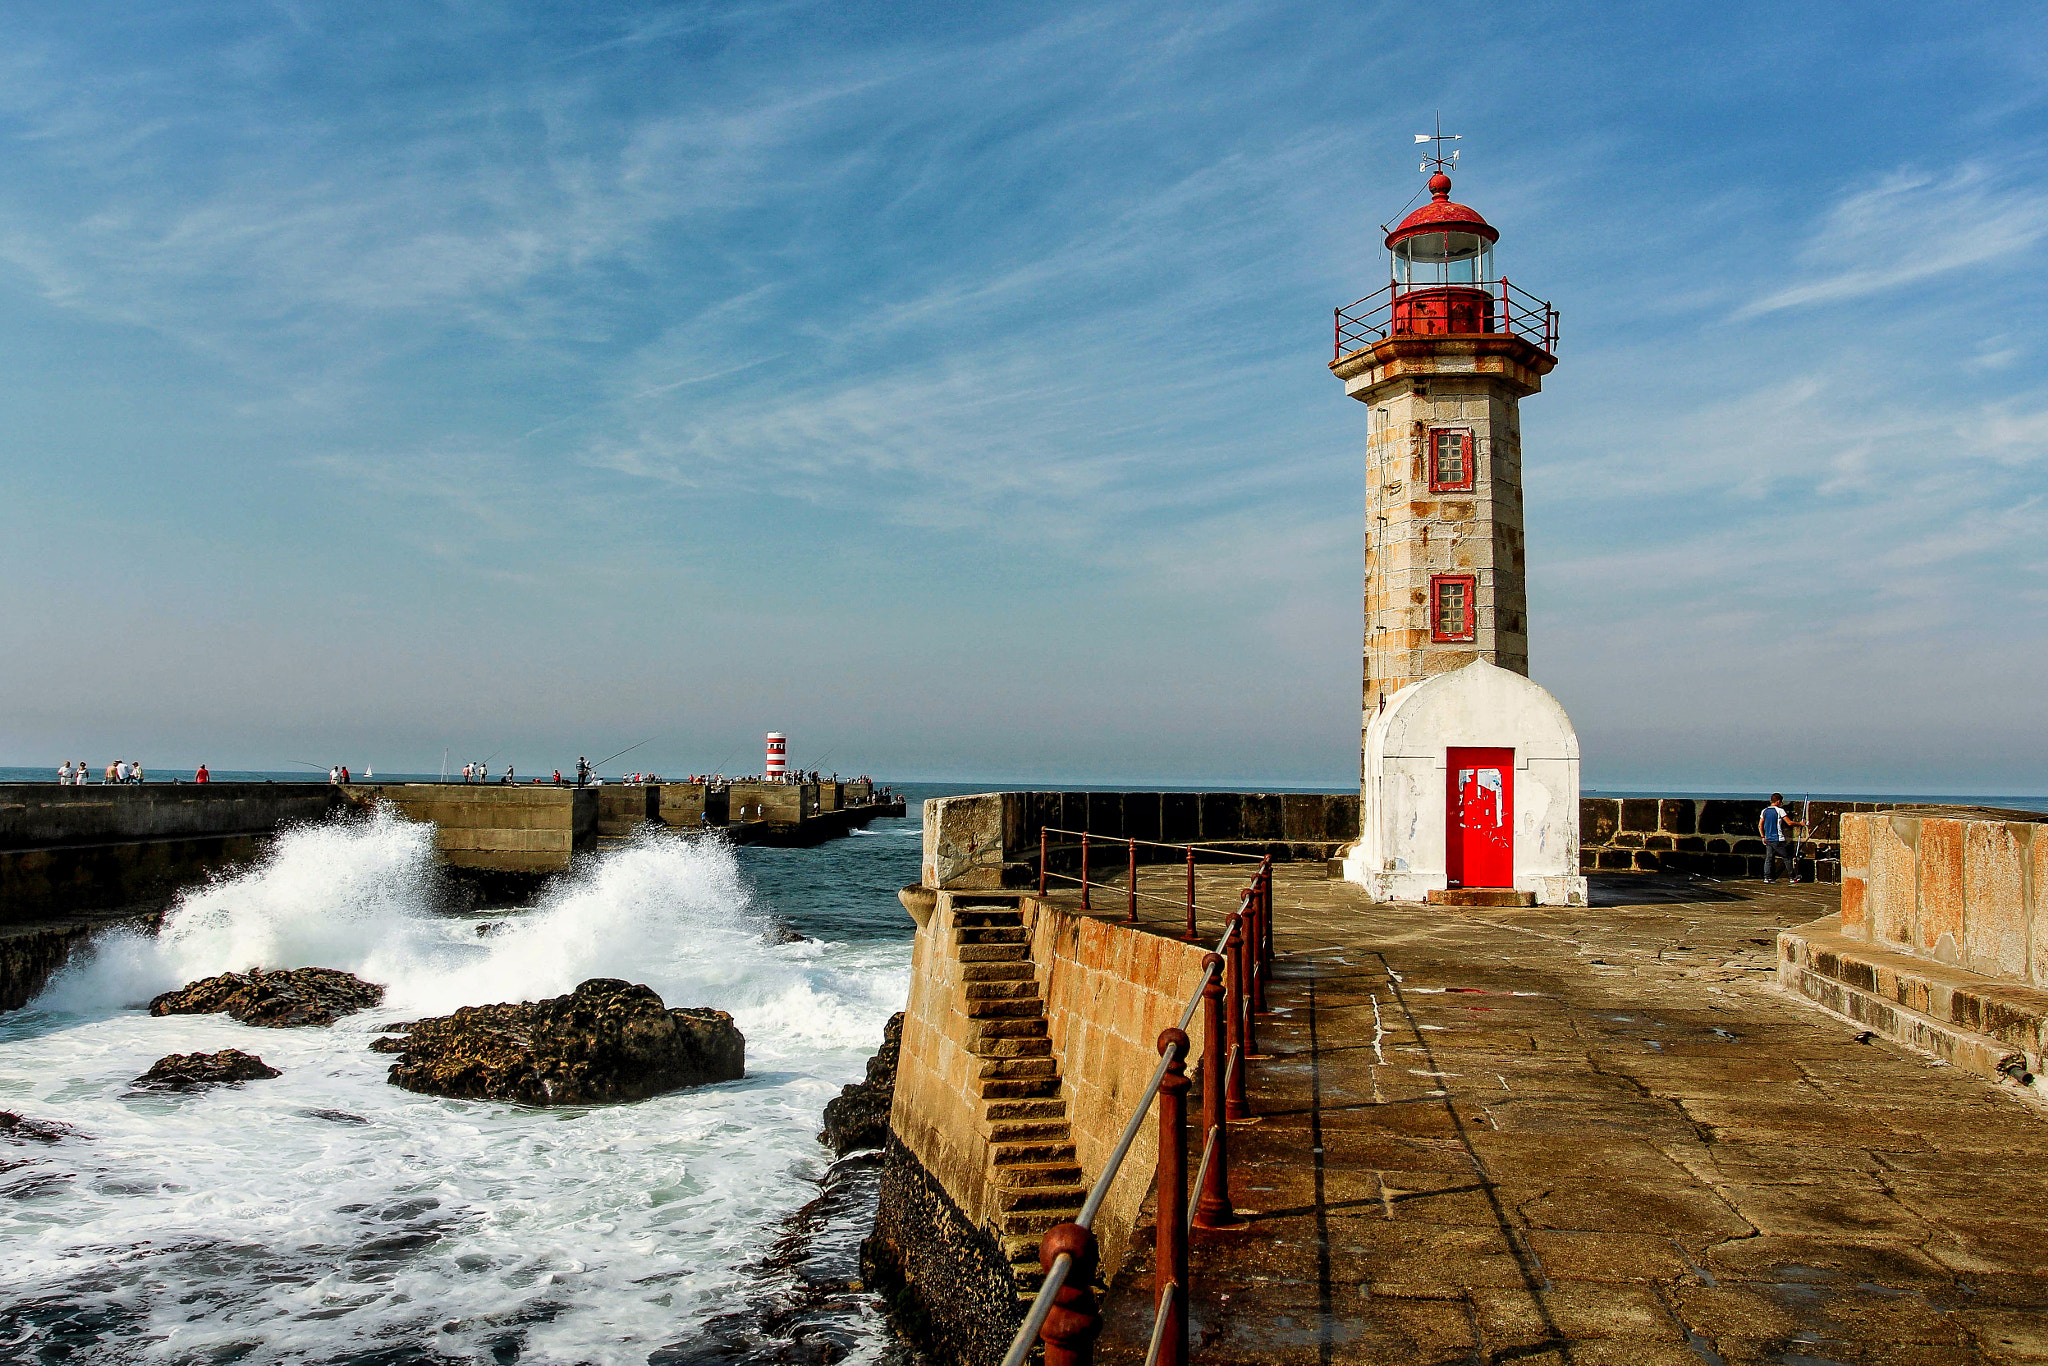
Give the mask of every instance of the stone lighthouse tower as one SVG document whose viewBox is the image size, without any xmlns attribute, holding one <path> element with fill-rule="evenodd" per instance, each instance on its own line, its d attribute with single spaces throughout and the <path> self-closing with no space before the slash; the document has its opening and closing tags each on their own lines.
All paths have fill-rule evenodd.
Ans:
<svg viewBox="0 0 2048 1366">
<path fill-rule="evenodd" d="M 1367 409 L 1361 840 L 1346 856 L 1346 874 L 1385 899 L 1456 899 L 1477 889 L 1547 902 L 1584 899 L 1577 868 L 1577 746 L 1569 721 L 1550 694 L 1528 682 L 1529 654 L 1519 406 L 1556 364 L 1557 311 L 1495 273 L 1494 250 L 1501 234 L 1474 209 L 1454 201 L 1440 134 L 1437 155 L 1424 162 L 1431 198 L 1385 235 L 1391 278 L 1388 286 L 1336 312 L 1333 372 Z"/>
</svg>

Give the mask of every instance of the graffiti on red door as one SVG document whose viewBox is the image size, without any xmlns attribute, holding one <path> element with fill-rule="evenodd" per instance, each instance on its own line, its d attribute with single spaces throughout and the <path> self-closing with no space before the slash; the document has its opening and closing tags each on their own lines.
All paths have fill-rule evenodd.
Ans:
<svg viewBox="0 0 2048 1366">
<path fill-rule="evenodd" d="M 1506 748 L 1451 748 L 1447 756 L 1446 874 L 1450 886 L 1479 887 L 1511 887 L 1513 883 L 1513 797 L 1514 751 Z"/>
</svg>

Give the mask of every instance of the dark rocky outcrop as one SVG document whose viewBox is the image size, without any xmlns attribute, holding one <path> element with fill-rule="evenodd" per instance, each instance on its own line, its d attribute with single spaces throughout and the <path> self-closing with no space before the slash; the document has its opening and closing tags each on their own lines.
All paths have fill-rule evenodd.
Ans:
<svg viewBox="0 0 2048 1366">
<path fill-rule="evenodd" d="M 34 1142 L 50 1144 L 73 1138 L 83 1139 L 87 1137 L 72 1126 L 60 1122 L 39 1120 L 0 1110 L 0 1138 L 19 1143 Z"/>
<path fill-rule="evenodd" d="M 280 1070 L 266 1065 L 260 1057 L 234 1049 L 225 1049 L 214 1053 L 172 1054 L 158 1060 L 145 1074 L 135 1079 L 135 1085 L 168 1089 L 187 1089 L 198 1086 L 274 1078 L 283 1074 Z"/>
<path fill-rule="evenodd" d="M 508 1100 L 532 1105 L 591 1104 L 641 1099 L 683 1087 L 736 1079 L 744 1075 L 744 1038 L 725 1011 L 667 1007 L 652 989 L 617 979 L 590 979 L 569 994 L 540 1001 L 464 1007 L 452 1015 L 418 1020 L 396 1048 L 399 1058 L 387 1078 L 404 1089 L 459 1098 Z"/>
<path fill-rule="evenodd" d="M 841 1157 L 856 1149 L 883 1148 L 889 1139 L 889 1120 L 900 1053 L 904 1013 L 899 1011 L 887 1023 L 880 1049 L 869 1059 L 865 1081 L 844 1087 L 840 1095 L 828 1103 L 824 1112 L 824 1131 L 818 1136 Z"/>
<path fill-rule="evenodd" d="M 224 1013 L 243 1023 L 271 1028 L 332 1024 L 337 1018 L 380 1003 L 385 989 L 337 969 L 308 967 L 268 972 L 256 968 L 246 973 L 224 973 L 154 997 L 148 1009 L 152 1015 Z"/>
</svg>

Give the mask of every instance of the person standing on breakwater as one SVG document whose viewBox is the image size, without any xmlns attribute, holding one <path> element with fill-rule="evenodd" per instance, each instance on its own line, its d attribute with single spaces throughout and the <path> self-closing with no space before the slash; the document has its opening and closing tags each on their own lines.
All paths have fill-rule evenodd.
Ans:
<svg viewBox="0 0 2048 1366">
<path fill-rule="evenodd" d="M 1773 864 L 1781 859 L 1786 867 L 1788 882 L 1798 883 L 1797 867 L 1791 852 L 1791 820 L 1784 808 L 1782 794 L 1774 792 L 1759 817 L 1758 828 L 1765 846 L 1764 882 L 1772 882 Z"/>
<path fill-rule="evenodd" d="M 194 781 L 197 784 L 206 784 L 210 782 L 210 771 L 204 762 L 196 769 Z"/>
<path fill-rule="evenodd" d="M 58 785 L 70 785 L 72 777 L 72 770 L 71 763 L 67 759 L 58 770 Z"/>
</svg>

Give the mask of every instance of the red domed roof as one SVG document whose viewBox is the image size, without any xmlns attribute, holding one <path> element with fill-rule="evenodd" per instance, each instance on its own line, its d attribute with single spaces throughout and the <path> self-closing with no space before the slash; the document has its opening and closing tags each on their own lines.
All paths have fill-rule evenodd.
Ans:
<svg viewBox="0 0 2048 1366">
<path fill-rule="evenodd" d="M 1475 209 L 1449 201 L 1448 197 L 1452 181 L 1440 172 L 1430 179 L 1427 186 L 1432 192 L 1432 201 L 1409 214 L 1384 240 L 1390 250 L 1399 241 L 1425 232 L 1442 231 L 1466 231 L 1482 236 L 1490 242 L 1497 242 L 1499 234 Z"/>
</svg>

